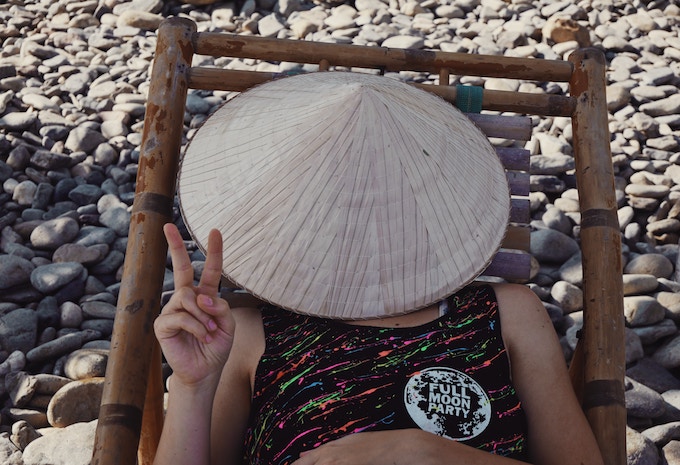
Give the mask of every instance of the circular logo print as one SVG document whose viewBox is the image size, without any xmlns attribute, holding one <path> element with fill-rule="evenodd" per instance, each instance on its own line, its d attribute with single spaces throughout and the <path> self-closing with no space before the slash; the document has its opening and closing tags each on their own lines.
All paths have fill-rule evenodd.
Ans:
<svg viewBox="0 0 680 465">
<path fill-rule="evenodd" d="M 407 383 L 404 392 L 404 400 L 406 408 L 412 419 L 422 429 L 455 440 L 464 441 L 475 437 L 485 430 L 491 420 L 491 408 L 489 398 L 480 385 L 473 379 L 460 371 L 443 367 L 433 367 L 421 371 L 413 375 Z"/>
</svg>

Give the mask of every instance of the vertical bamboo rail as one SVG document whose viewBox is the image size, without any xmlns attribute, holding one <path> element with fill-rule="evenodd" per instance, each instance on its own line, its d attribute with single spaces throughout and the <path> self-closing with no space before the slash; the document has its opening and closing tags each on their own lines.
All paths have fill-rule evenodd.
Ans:
<svg viewBox="0 0 680 465">
<path fill-rule="evenodd" d="M 159 310 L 167 246 L 162 235 L 162 225 L 171 220 L 176 175 L 178 165 L 186 97 L 188 88 L 188 71 L 193 55 L 192 36 L 197 27 L 189 20 L 176 18 L 166 21 L 159 26 L 157 47 L 148 98 L 137 179 L 137 183 L 120 292 L 95 441 L 92 465 L 134 465 L 137 461 L 137 454 L 142 426 L 142 420 L 153 349 L 156 343 L 152 328 L 154 320 Z M 154 432 L 144 431 L 148 438 L 157 438 L 161 431 Z M 160 418 L 157 412 L 152 415 L 146 415 L 147 419 Z"/>
<path fill-rule="evenodd" d="M 164 420 L 164 388 L 162 376 L 162 355 L 159 343 L 154 339 L 153 344 L 152 355 L 150 361 L 149 374 L 145 400 L 143 408 L 142 427 L 140 434 L 140 440 L 137 457 L 139 465 L 151 465 L 155 457 L 159 442 Z"/>
<path fill-rule="evenodd" d="M 621 243 L 610 148 L 605 88 L 605 60 L 602 52 L 595 49 L 584 49 L 572 53 L 569 59 L 574 64 L 574 72 L 570 83 L 571 93 L 577 100 L 575 112 L 572 118 L 576 159 L 576 173 L 582 217 L 581 232 L 581 244 L 583 256 L 584 325 L 582 341 L 584 362 L 583 371 L 583 408 L 596 436 L 606 465 L 626 465 L 625 433 L 626 417 L 624 390 L 625 360 Z"/>
<path fill-rule="evenodd" d="M 450 84 L 450 73 L 448 69 L 446 68 L 441 68 L 439 71 L 439 85 L 442 86 L 449 86 Z"/>
</svg>

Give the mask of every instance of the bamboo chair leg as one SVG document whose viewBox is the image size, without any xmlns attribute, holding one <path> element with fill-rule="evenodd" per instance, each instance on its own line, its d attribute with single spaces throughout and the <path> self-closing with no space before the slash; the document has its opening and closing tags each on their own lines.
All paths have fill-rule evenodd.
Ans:
<svg viewBox="0 0 680 465">
<path fill-rule="evenodd" d="M 584 356 L 583 379 L 583 406 L 607 465 L 626 465 L 625 433 L 626 417 L 624 389 L 625 359 L 621 242 L 617 213 L 605 96 L 605 60 L 602 52 L 595 49 L 586 49 L 573 52 L 569 59 L 575 67 L 570 85 L 572 95 L 576 97 L 577 105 L 572 120 L 574 132 L 574 147 L 576 155 L 576 174 L 582 213 L 581 238 L 583 256 L 584 326 L 582 339 Z"/>
<path fill-rule="evenodd" d="M 580 340 L 577 344 L 571 359 L 569 367 L 569 373 L 572 386 L 578 400 L 581 405 L 583 404 L 584 376 L 584 370 L 585 360 L 583 346 L 583 344 Z"/>
<path fill-rule="evenodd" d="M 138 450 L 138 465 L 152 465 L 157 449 L 162 429 L 164 418 L 164 389 L 162 373 L 162 356 L 159 343 L 154 340 L 146 395 L 144 406 L 140 442 Z"/>
<path fill-rule="evenodd" d="M 181 143 L 185 103 L 188 87 L 188 71 L 193 57 L 192 34 L 196 32 L 196 25 L 189 20 L 176 18 L 165 22 L 159 27 L 157 48 L 148 99 L 137 180 L 137 188 L 133 208 L 125 262 L 112 340 L 93 453 L 92 465 L 132 465 L 136 463 L 145 397 L 154 342 L 153 322 L 159 311 L 167 245 L 162 238 L 162 226 L 172 219 L 173 198 Z"/>
</svg>

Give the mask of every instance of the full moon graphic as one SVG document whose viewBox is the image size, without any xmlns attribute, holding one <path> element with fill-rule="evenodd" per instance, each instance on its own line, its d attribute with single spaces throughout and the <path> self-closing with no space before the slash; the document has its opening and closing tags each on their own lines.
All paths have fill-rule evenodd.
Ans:
<svg viewBox="0 0 680 465">
<path fill-rule="evenodd" d="M 442 367 L 431 367 L 414 374 L 407 383 L 404 390 L 404 400 L 406 408 L 414 422 L 422 429 L 453 440 L 462 441 L 468 440 L 477 436 L 485 430 L 491 420 L 491 411 L 490 400 L 481 386 L 473 379 L 464 373 L 450 368 Z"/>
</svg>

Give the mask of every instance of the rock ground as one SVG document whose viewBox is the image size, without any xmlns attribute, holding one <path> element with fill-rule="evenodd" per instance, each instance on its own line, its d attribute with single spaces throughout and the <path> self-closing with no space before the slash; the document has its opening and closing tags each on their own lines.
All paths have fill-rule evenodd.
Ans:
<svg viewBox="0 0 680 465">
<path fill-rule="evenodd" d="M 163 18 L 179 14 L 197 21 L 199 29 L 328 42 L 561 59 L 578 47 L 591 45 L 606 51 L 612 153 L 623 242 L 627 370 L 628 464 L 680 464 L 680 274 L 677 269 L 680 228 L 680 91 L 680 8 L 674 1 L 606 0 L 589 1 L 473 0 L 357 0 L 350 2 L 287 0 L 246 0 L 241 2 L 134 0 L 11 0 L 0 5 L 0 323 L 0 462 L 10 464 L 86 464 L 89 460 L 129 224 L 149 72 L 155 46 L 155 29 Z M 543 301 L 562 340 L 567 359 L 571 354 L 582 317 L 580 258 L 577 249 L 580 217 L 577 213 L 570 122 L 564 118 L 537 118 L 533 138 L 527 146 L 531 151 L 532 252 L 538 267 L 530 285 Z M 184 141 L 229 94 L 196 90 L 188 96 Z M 454 84 L 475 84 L 494 89 L 564 93 L 564 85 L 490 79 L 454 77 Z M 294 65 L 199 57 L 194 62 L 237 69 L 290 71 Z M 436 82 L 437 76 L 403 72 L 402 78 Z M 198 270 L 203 257 L 188 240 Z M 170 269 L 163 289 L 172 290 Z"/>
</svg>

